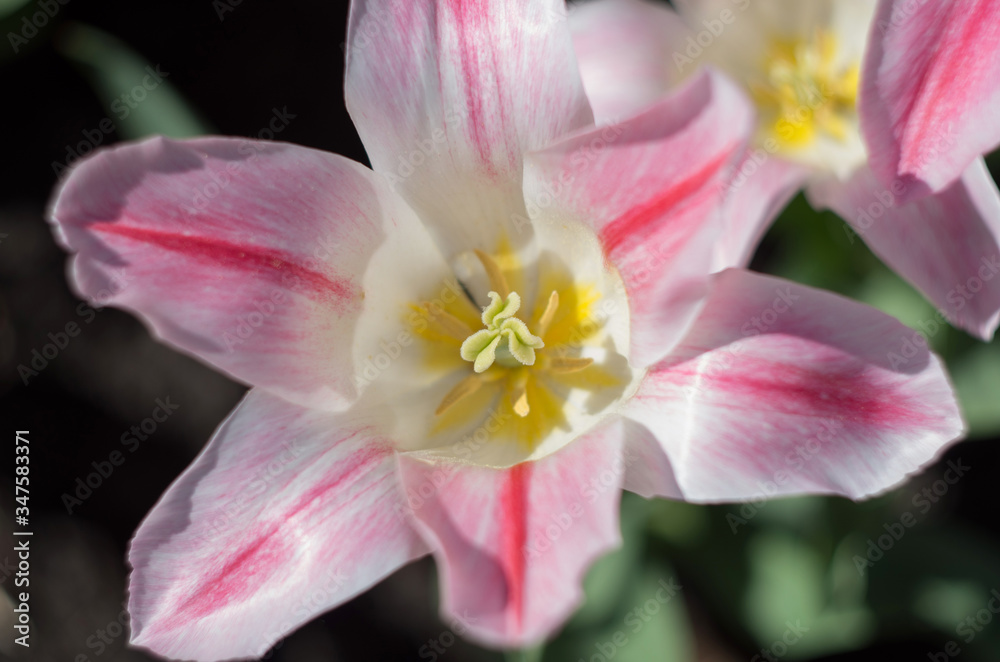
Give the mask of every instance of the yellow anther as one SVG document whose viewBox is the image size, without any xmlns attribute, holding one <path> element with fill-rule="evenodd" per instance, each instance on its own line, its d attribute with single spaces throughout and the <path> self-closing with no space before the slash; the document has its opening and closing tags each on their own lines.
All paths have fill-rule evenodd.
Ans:
<svg viewBox="0 0 1000 662">
<path fill-rule="evenodd" d="M 513 409 L 516 414 L 524 419 L 530 412 L 530 407 L 528 401 L 526 388 L 527 384 L 528 374 L 526 370 L 521 370 L 514 380 L 511 389 L 510 397 L 513 404 Z"/>
<path fill-rule="evenodd" d="M 477 248 L 474 252 L 482 264 L 486 272 L 489 279 L 491 288 L 498 293 L 501 299 L 506 300 L 511 292 L 508 284 L 499 266 L 492 257 Z"/>
<path fill-rule="evenodd" d="M 812 142 L 819 131 L 838 141 L 846 141 L 850 135 L 850 120 L 854 117 L 858 85 L 858 65 L 842 66 L 836 61 L 838 50 L 836 41 L 831 34 L 820 30 L 811 40 L 787 43 L 777 42 L 773 45 L 765 65 L 766 77 L 763 81 L 750 81 L 750 88 L 761 107 L 767 110 L 775 137 L 788 146 L 801 146 Z"/>
<path fill-rule="evenodd" d="M 566 374 L 580 371 L 590 366 L 595 360 L 591 358 L 559 357 L 554 357 L 549 361 L 548 368 L 552 373 Z"/>
<path fill-rule="evenodd" d="M 553 290 L 551 293 L 545 309 L 538 322 L 538 336 L 543 338 L 553 320 L 559 304 L 559 297 L 557 291 Z"/>
<path fill-rule="evenodd" d="M 438 304 L 431 302 L 427 302 L 425 307 L 429 314 L 440 326 L 446 334 L 458 340 L 463 341 L 467 338 L 472 330 L 469 326 L 443 309 Z"/>
<path fill-rule="evenodd" d="M 483 380 L 478 374 L 474 374 L 468 376 L 451 389 L 442 400 L 435 412 L 436 415 L 440 415 L 447 411 L 459 402 L 478 391 L 483 384 Z"/>
</svg>

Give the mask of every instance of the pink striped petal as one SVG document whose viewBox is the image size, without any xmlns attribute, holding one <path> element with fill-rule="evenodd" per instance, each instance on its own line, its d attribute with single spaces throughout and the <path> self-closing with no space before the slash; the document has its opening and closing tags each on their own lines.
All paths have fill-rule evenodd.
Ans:
<svg viewBox="0 0 1000 662">
<path fill-rule="evenodd" d="M 659 496 L 673 499 L 684 500 L 684 495 L 677 481 L 677 477 L 672 464 L 659 440 L 644 425 L 626 418 L 622 423 L 625 434 L 625 464 L 626 468 L 622 488 L 649 499 Z"/>
<path fill-rule="evenodd" d="M 623 123 L 587 131 L 530 156 L 526 163 L 525 195 L 532 218 L 569 216 L 596 230 L 607 256 L 618 270 L 628 291 L 632 327 L 629 360 L 640 368 L 661 358 L 678 339 L 700 306 L 721 228 L 720 208 L 728 175 L 743 153 L 753 127 L 752 108 L 737 87 L 718 74 L 707 70 L 648 110 Z"/>
<path fill-rule="evenodd" d="M 408 518 L 397 479 L 395 455 L 390 445 L 347 415 L 304 410 L 257 389 L 252 391 L 217 432 L 201 455 L 167 491 L 142 524 L 131 543 L 129 561 L 133 569 L 129 585 L 132 643 L 171 658 L 205 661 L 262 656 L 275 642 L 313 617 L 353 597 L 427 551 Z"/>
<path fill-rule="evenodd" d="M 572 49 L 563 0 L 507 0 L 500 2 L 445 0 L 370 0 L 352 3 L 347 51 L 346 102 L 375 170 L 389 177 L 402 195 L 434 230 L 447 255 L 475 247 L 493 251 L 500 229 L 518 239 L 511 217 L 523 213 L 520 191 L 523 152 L 543 146 L 556 137 L 593 122 Z"/>
<path fill-rule="evenodd" d="M 941 192 L 907 204 L 899 204 L 905 193 L 900 182 L 889 188 L 883 187 L 868 168 L 861 169 L 846 185 L 834 181 L 810 190 L 810 197 L 816 206 L 828 206 L 846 219 L 877 255 L 921 292 L 955 325 L 985 340 L 992 338 L 1000 319 L 1000 193 L 981 158 L 973 162 L 959 180 Z"/>
<path fill-rule="evenodd" d="M 598 123 L 615 123 L 644 109 L 661 97 L 686 74 L 694 70 L 694 64 L 688 67 L 675 65 L 671 55 L 687 38 L 689 31 L 677 14 L 665 5 L 651 3 L 644 0 L 596 0 L 570 7 L 569 21 L 584 87 Z"/>
<path fill-rule="evenodd" d="M 241 381 L 264 387 L 296 403 L 325 408 L 340 407 L 355 397 L 351 351 L 354 325 L 363 309 L 363 276 L 369 258 L 391 232 L 422 231 L 414 215 L 367 169 L 342 157 L 293 145 L 224 138 L 206 138 L 180 142 L 156 138 L 103 151 L 76 167 L 58 191 L 51 214 L 61 241 L 75 256 L 72 276 L 79 293 L 98 304 L 122 307 L 138 313 L 163 340 L 204 360 Z"/>
<path fill-rule="evenodd" d="M 749 264 L 758 245 L 774 221 L 806 181 L 811 173 L 807 167 L 774 156 L 762 148 L 756 148 L 747 152 L 726 189 L 727 198 L 724 204 L 724 233 L 718 248 L 717 270 L 732 267 L 745 267 Z"/>
<path fill-rule="evenodd" d="M 974 159 L 1000 145 L 1000 9 L 1000 4 L 992 0 L 939 0 L 919 3 L 912 0 L 882 0 L 876 13 L 863 66 L 859 104 L 860 119 L 873 170 L 885 186 L 897 180 L 908 186 L 903 198 L 911 200 L 928 193 L 941 191 L 957 180 Z"/>
<path fill-rule="evenodd" d="M 715 502 L 804 493 L 837 494 L 857 499 L 887 490 L 933 460 L 948 444 L 961 436 L 963 427 L 955 397 L 939 359 L 927 351 L 923 336 L 876 310 L 832 294 L 746 271 L 728 270 L 717 276 L 708 303 L 684 340 L 669 357 L 652 368 L 622 413 L 647 427 L 658 440 L 670 463 L 658 468 L 661 488 L 668 497 L 675 488 L 690 501 Z"/>
<path fill-rule="evenodd" d="M 582 599 L 581 581 L 586 570 L 597 557 L 620 544 L 618 517 L 621 479 L 623 473 L 621 427 L 616 421 L 588 434 L 558 452 L 543 459 L 502 470 L 460 465 L 432 465 L 401 455 L 400 469 L 418 525 L 435 551 L 442 577 L 442 604 L 447 618 L 455 621 L 475 639 L 493 646 L 524 647 L 554 633 Z"/>
</svg>

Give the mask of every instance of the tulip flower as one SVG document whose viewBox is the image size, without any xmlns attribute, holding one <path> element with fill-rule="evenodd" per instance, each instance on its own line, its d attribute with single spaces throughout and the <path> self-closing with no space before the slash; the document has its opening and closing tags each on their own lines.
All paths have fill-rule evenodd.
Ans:
<svg viewBox="0 0 1000 662">
<path fill-rule="evenodd" d="M 442 611 L 458 632 L 488 646 L 519 648 L 555 633 L 582 599 L 581 578 L 595 558 L 620 544 L 618 512 L 621 489 L 701 502 L 749 498 L 765 486 L 768 494 L 829 493 L 859 498 L 887 489 L 926 464 L 962 433 L 962 422 L 940 361 L 924 347 L 903 351 L 913 332 L 873 309 L 823 292 L 735 269 L 712 276 L 722 186 L 745 151 L 753 124 L 749 102 L 734 85 L 706 72 L 629 121 L 596 128 L 581 84 L 561 0 L 479 3 L 373 0 L 352 6 L 347 47 L 346 102 L 372 161 L 372 169 L 338 156 L 288 144 L 213 137 L 179 141 L 156 138 L 106 149 L 73 168 L 56 195 L 51 214 L 59 239 L 74 254 L 71 279 L 81 294 L 133 311 L 163 340 L 254 387 L 141 524 L 129 548 L 131 642 L 172 659 L 218 660 L 259 656 L 299 625 L 355 596 L 414 559 L 432 553 L 440 569 Z"/>
<path fill-rule="evenodd" d="M 570 17 L 585 87 L 599 121 L 637 112 L 707 62 L 739 81 L 755 101 L 758 117 L 755 142 L 729 187 L 729 229 L 720 254 L 720 266 L 743 266 L 773 219 L 801 186 L 814 207 L 833 209 L 850 225 L 845 227 L 852 242 L 860 235 L 874 253 L 916 288 L 955 325 L 985 340 L 991 338 L 1000 320 L 1000 195 L 980 156 L 1000 145 L 1000 5 L 989 0 L 918 2 L 914 0 L 677 0 L 678 12 L 640 0 L 600 0 L 578 6 Z"/>
</svg>

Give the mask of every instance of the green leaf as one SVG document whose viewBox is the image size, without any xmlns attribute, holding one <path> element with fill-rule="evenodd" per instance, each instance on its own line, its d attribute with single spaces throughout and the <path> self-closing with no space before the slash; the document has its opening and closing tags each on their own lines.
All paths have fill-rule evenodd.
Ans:
<svg viewBox="0 0 1000 662">
<path fill-rule="evenodd" d="M 672 662 L 684 662 L 694 659 L 690 625 L 682 596 L 671 569 L 659 565 L 647 568 L 641 575 L 636 575 L 626 586 L 625 599 L 617 604 L 613 617 L 594 626 L 574 629 L 561 636 L 546 649 L 545 661 L 558 662 L 582 659 L 589 660 L 597 656 L 617 662 L 647 662 L 651 660 L 668 660 Z"/>
<path fill-rule="evenodd" d="M 27 4 L 28 0 L 0 0 L 0 19 L 3 19 L 13 14 L 19 10 L 25 5 Z"/>
<path fill-rule="evenodd" d="M 886 268 L 879 268 L 872 271 L 867 277 L 857 292 L 858 299 L 896 318 L 912 328 L 918 328 L 917 325 L 936 318 L 935 310 L 924 297 L 897 275 Z"/>
<path fill-rule="evenodd" d="M 97 29 L 80 23 L 70 23 L 59 36 L 56 47 L 61 54 L 78 64 L 115 123 L 122 138 L 134 139 L 156 134 L 177 138 L 191 137 L 214 132 L 184 100 L 169 81 L 170 73 L 158 65 L 151 64 L 115 37 Z"/>
<path fill-rule="evenodd" d="M 996 340 L 989 345 L 975 346 L 962 354 L 951 364 L 951 374 L 970 430 L 969 437 L 990 437 L 1000 433 L 1000 342 Z"/>
<path fill-rule="evenodd" d="M 762 649 L 777 657 L 800 659 L 855 649 L 868 641 L 874 632 L 872 615 L 866 606 L 859 603 L 835 604 L 830 598 L 832 581 L 843 572 L 829 570 L 826 560 L 803 540 L 793 535 L 781 533 L 763 533 L 755 536 L 750 546 L 751 580 L 744 601 L 744 620 Z"/>
<path fill-rule="evenodd" d="M 651 503 L 628 493 L 623 493 L 621 512 L 621 527 L 623 542 L 621 547 L 597 560 L 586 575 L 583 586 L 586 599 L 571 621 L 574 627 L 589 627 L 612 616 L 623 599 L 624 593 L 637 569 L 641 567 L 641 559 L 644 548 L 644 530 Z"/>
<path fill-rule="evenodd" d="M 690 546 L 699 544 L 707 535 L 709 528 L 709 518 L 710 510 L 706 507 L 679 501 L 657 499 L 651 503 L 651 512 L 648 525 L 650 533 L 678 546 Z"/>
</svg>

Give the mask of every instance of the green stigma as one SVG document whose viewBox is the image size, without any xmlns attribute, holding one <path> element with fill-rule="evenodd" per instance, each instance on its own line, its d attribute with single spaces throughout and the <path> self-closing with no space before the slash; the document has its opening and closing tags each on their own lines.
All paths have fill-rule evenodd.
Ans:
<svg viewBox="0 0 1000 662">
<path fill-rule="evenodd" d="M 475 373 L 483 373 L 495 362 L 505 367 L 515 367 L 519 364 L 532 366 L 535 361 L 535 350 L 544 347 L 543 341 L 538 337 L 530 333 L 525 323 L 514 316 L 521 306 L 521 300 L 517 292 L 511 292 L 505 302 L 496 291 L 490 291 L 488 295 L 492 301 L 483 310 L 481 318 L 486 328 L 470 335 L 463 343 L 460 351 L 463 359 L 474 363 Z M 506 344 L 501 344 L 506 338 Z"/>
</svg>

